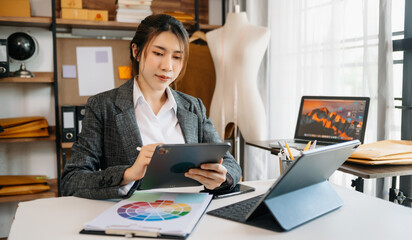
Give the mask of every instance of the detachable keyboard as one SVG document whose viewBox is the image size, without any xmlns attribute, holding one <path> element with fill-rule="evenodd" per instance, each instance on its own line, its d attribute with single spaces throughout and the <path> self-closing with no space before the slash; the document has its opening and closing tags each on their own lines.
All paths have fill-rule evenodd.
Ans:
<svg viewBox="0 0 412 240">
<path fill-rule="evenodd" d="M 220 208 L 207 212 L 207 214 L 227 219 L 239 222 L 244 222 L 246 221 L 246 217 L 247 215 L 250 211 L 263 196 L 263 194 L 252 198 L 239 202 Z"/>
</svg>

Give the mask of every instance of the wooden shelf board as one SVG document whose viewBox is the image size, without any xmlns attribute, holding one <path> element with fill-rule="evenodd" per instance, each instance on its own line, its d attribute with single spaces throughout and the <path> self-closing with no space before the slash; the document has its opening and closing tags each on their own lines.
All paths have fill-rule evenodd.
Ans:
<svg viewBox="0 0 412 240">
<path fill-rule="evenodd" d="M 25 26 L 44 27 L 48 27 L 51 25 L 52 21 L 51 17 L 10 17 L 0 16 L 0 25 L 5 26 Z"/>
<path fill-rule="evenodd" d="M 18 195 L 8 196 L 0 196 L 0 203 L 11 202 L 16 202 L 32 200 L 42 198 L 58 197 L 57 179 L 51 179 L 47 181 L 51 188 L 49 191 L 39 193 L 31 194 Z"/>
<path fill-rule="evenodd" d="M 48 131 L 49 129 L 49 136 L 47 137 L 40 137 L 22 138 L 6 138 L 0 139 L 0 143 L 9 143 L 26 142 L 45 141 L 55 141 L 56 139 L 56 130 L 55 126 L 49 126 Z"/>
<path fill-rule="evenodd" d="M 56 24 L 58 28 L 70 28 L 93 29 L 101 29 L 120 30 L 124 30 L 135 31 L 140 23 L 131 23 L 111 21 L 103 21 L 81 20 L 74 20 L 57 18 L 56 20 Z M 200 24 L 200 29 L 210 30 L 218 28 L 223 26 L 218 25 L 214 25 Z M 194 25 L 194 22 L 186 22 L 182 24 L 186 25 L 184 26 L 190 25 Z"/>
<path fill-rule="evenodd" d="M 212 30 L 222 27 L 222 25 L 213 25 L 203 24 L 199 24 L 200 29 L 208 30 Z"/>
<path fill-rule="evenodd" d="M 54 83 L 54 76 L 53 72 L 34 72 L 35 77 L 33 78 L 12 77 L 10 77 L 0 78 L 0 84 L 1 82 L 6 83 Z"/>
<path fill-rule="evenodd" d="M 380 178 L 397 176 L 412 175 L 412 166 L 410 165 L 367 165 L 358 164 L 356 163 L 346 162 L 341 166 L 339 168 L 340 171 L 354 175 L 363 178 L 367 179 Z"/>
<path fill-rule="evenodd" d="M 76 20 L 56 18 L 56 23 L 57 27 L 71 28 L 94 29 L 100 29 L 123 30 L 130 30 L 134 31 L 138 27 L 139 23 L 133 23 L 110 21 L 103 21 L 81 20 Z M 0 26 L 25 26 L 44 27 L 48 27 L 51 25 L 52 21 L 51 17 L 10 17 L 0 16 Z M 221 27 L 220 25 L 216 25 L 200 24 L 200 29 L 210 30 L 215 29 Z M 187 22 L 183 25 L 194 25 L 194 23 Z"/>
<path fill-rule="evenodd" d="M 137 23 L 127 23 L 112 21 L 104 21 L 82 20 L 78 20 L 64 19 L 58 18 L 57 20 L 56 18 L 56 23 L 57 27 L 70 28 L 94 29 L 101 29 L 122 30 L 136 30 L 139 24 Z"/>
</svg>

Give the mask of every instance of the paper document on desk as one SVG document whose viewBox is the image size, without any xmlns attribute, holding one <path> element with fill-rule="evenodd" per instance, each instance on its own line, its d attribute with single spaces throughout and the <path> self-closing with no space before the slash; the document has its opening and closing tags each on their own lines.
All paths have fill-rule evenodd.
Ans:
<svg viewBox="0 0 412 240">
<path fill-rule="evenodd" d="M 159 236 L 166 235 L 184 237 L 190 234 L 201 217 L 212 199 L 212 195 L 205 193 L 177 193 L 155 192 L 137 192 L 130 198 L 119 202 L 91 221 L 85 224 L 84 231 L 100 231 L 108 233 L 108 230 L 120 230 L 120 235 L 124 230 L 124 233 L 133 233 L 140 232 L 156 233 L 160 234 Z M 140 236 L 136 233 L 135 236 Z"/>
<path fill-rule="evenodd" d="M 400 140 L 385 140 L 372 143 L 360 145 L 352 154 L 347 161 L 352 162 L 370 165 L 380 165 L 384 164 L 395 165 L 399 164 L 401 165 L 408 164 L 412 164 L 412 141 Z"/>
</svg>

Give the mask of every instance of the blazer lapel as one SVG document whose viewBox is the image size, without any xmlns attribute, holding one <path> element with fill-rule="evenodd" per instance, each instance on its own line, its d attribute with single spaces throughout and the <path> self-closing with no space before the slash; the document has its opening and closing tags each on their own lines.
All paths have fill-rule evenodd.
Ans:
<svg viewBox="0 0 412 240">
<path fill-rule="evenodd" d="M 116 97 L 115 104 L 120 110 L 115 118 L 116 125 L 119 130 L 120 135 L 124 146 L 130 147 L 129 151 L 136 152 L 136 147 L 143 145 L 142 140 L 140 132 L 136 121 L 133 102 L 133 89 L 134 79 L 131 79 L 126 83 L 120 87 L 119 87 L 117 96 Z"/>
<path fill-rule="evenodd" d="M 197 129 L 198 131 L 198 119 L 197 115 L 189 111 L 191 104 L 184 99 L 179 96 L 174 90 L 171 90 L 176 102 L 177 106 L 177 116 L 179 124 L 182 130 L 183 135 L 185 139 L 186 143 L 197 143 L 199 142 Z"/>
</svg>

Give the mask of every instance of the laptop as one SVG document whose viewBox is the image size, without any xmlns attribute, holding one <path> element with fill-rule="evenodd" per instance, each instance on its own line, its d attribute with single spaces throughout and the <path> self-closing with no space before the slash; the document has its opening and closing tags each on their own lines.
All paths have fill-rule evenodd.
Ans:
<svg viewBox="0 0 412 240">
<path fill-rule="evenodd" d="M 271 148 L 279 149 L 278 141 L 282 143 L 287 142 L 290 147 L 302 150 L 310 140 L 312 142 L 317 141 L 316 146 L 324 146 L 358 139 L 363 144 L 366 127 L 370 98 L 366 97 L 350 97 L 328 96 L 302 96 L 295 131 L 294 139 L 286 139 L 274 140 L 269 144 Z"/>
<path fill-rule="evenodd" d="M 345 161 L 360 144 L 360 140 L 355 140 L 318 148 L 303 152 L 301 157 L 295 160 L 285 173 L 279 177 L 275 183 L 271 186 L 267 192 L 259 196 L 214 210 L 208 212 L 207 214 L 243 223 L 275 231 L 287 231 L 332 211 L 342 206 L 343 202 L 335 190 L 327 180 Z"/>
</svg>

